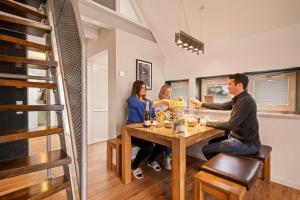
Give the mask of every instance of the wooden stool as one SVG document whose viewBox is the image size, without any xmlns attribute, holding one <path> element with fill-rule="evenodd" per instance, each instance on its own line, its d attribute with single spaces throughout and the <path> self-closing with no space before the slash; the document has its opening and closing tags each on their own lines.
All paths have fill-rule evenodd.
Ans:
<svg viewBox="0 0 300 200">
<path fill-rule="evenodd" d="M 114 147 L 116 151 L 116 174 L 119 178 L 121 175 L 121 148 L 122 142 L 120 138 L 115 138 L 107 141 L 107 168 L 108 170 L 112 170 L 113 166 L 112 159 L 112 153 Z"/>
<path fill-rule="evenodd" d="M 194 176 L 194 200 L 204 200 L 204 193 L 210 194 L 216 198 L 222 200 L 242 200 L 247 192 L 255 181 L 257 177 L 259 172 L 262 168 L 262 163 L 255 159 L 243 157 L 234 156 L 227 154 L 221 153 L 211 159 L 201 166 L 202 171 L 198 173 Z"/>
<path fill-rule="evenodd" d="M 261 145 L 261 146 L 260 150 L 258 154 L 246 156 L 247 157 L 254 158 L 263 162 L 262 177 L 263 180 L 267 182 L 270 182 L 271 178 L 270 172 L 271 170 L 271 155 L 272 147 L 265 145 Z"/>
</svg>

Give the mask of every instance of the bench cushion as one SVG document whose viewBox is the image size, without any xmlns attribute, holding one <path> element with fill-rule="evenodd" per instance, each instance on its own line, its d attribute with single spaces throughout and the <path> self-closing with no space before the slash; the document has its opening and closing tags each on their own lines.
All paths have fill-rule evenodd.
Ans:
<svg viewBox="0 0 300 200">
<path fill-rule="evenodd" d="M 265 162 L 266 158 L 267 160 L 272 150 L 272 147 L 265 145 L 261 145 L 260 150 L 258 154 L 250 155 L 249 155 L 245 157 L 249 157 L 257 159 L 262 161 Z"/>
<path fill-rule="evenodd" d="M 223 178 L 234 182 L 240 184 L 244 186 L 249 190 L 256 179 L 258 175 L 258 174 L 262 167 L 262 163 L 260 161 L 250 158 L 234 156 L 229 154 L 221 153 L 220 153 L 205 163 L 201 166 L 201 169 L 207 172 Z"/>
</svg>

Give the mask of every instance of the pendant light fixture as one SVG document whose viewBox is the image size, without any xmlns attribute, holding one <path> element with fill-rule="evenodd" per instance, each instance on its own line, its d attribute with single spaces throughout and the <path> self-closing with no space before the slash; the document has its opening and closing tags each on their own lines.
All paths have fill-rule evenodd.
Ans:
<svg viewBox="0 0 300 200">
<path fill-rule="evenodd" d="M 181 30 L 180 32 L 175 33 L 175 42 L 177 46 L 199 55 L 200 53 L 204 53 L 204 43 L 197 39 L 193 37 L 189 34 Z M 185 20 L 187 26 L 188 32 L 190 32 L 189 29 L 189 25 L 188 25 L 185 13 L 184 5 L 182 1 L 181 2 L 184 14 Z M 203 5 L 201 8 L 202 11 L 203 7 Z"/>
</svg>

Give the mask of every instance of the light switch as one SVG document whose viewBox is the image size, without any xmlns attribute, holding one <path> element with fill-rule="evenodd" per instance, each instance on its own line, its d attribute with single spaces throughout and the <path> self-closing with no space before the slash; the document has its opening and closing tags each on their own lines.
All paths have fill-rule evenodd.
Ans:
<svg viewBox="0 0 300 200">
<path fill-rule="evenodd" d="M 125 72 L 124 71 L 120 71 L 119 74 L 120 77 L 124 77 L 125 76 Z"/>
</svg>

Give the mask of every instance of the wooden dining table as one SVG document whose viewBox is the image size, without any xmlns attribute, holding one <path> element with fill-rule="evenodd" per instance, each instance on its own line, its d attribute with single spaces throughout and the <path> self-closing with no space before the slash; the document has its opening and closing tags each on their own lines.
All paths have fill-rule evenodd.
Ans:
<svg viewBox="0 0 300 200">
<path fill-rule="evenodd" d="M 223 131 L 209 127 L 203 126 L 198 125 L 194 127 L 187 127 L 186 131 L 182 133 L 175 133 L 172 129 L 168 128 L 151 126 L 150 128 L 145 128 L 140 124 L 131 124 L 122 127 L 122 180 L 124 184 L 129 184 L 131 181 L 131 137 L 134 137 L 146 140 L 172 148 L 172 200 L 185 200 L 185 187 L 186 165 L 186 148 L 196 143 L 212 138 L 223 135 L 224 133 Z"/>
</svg>

